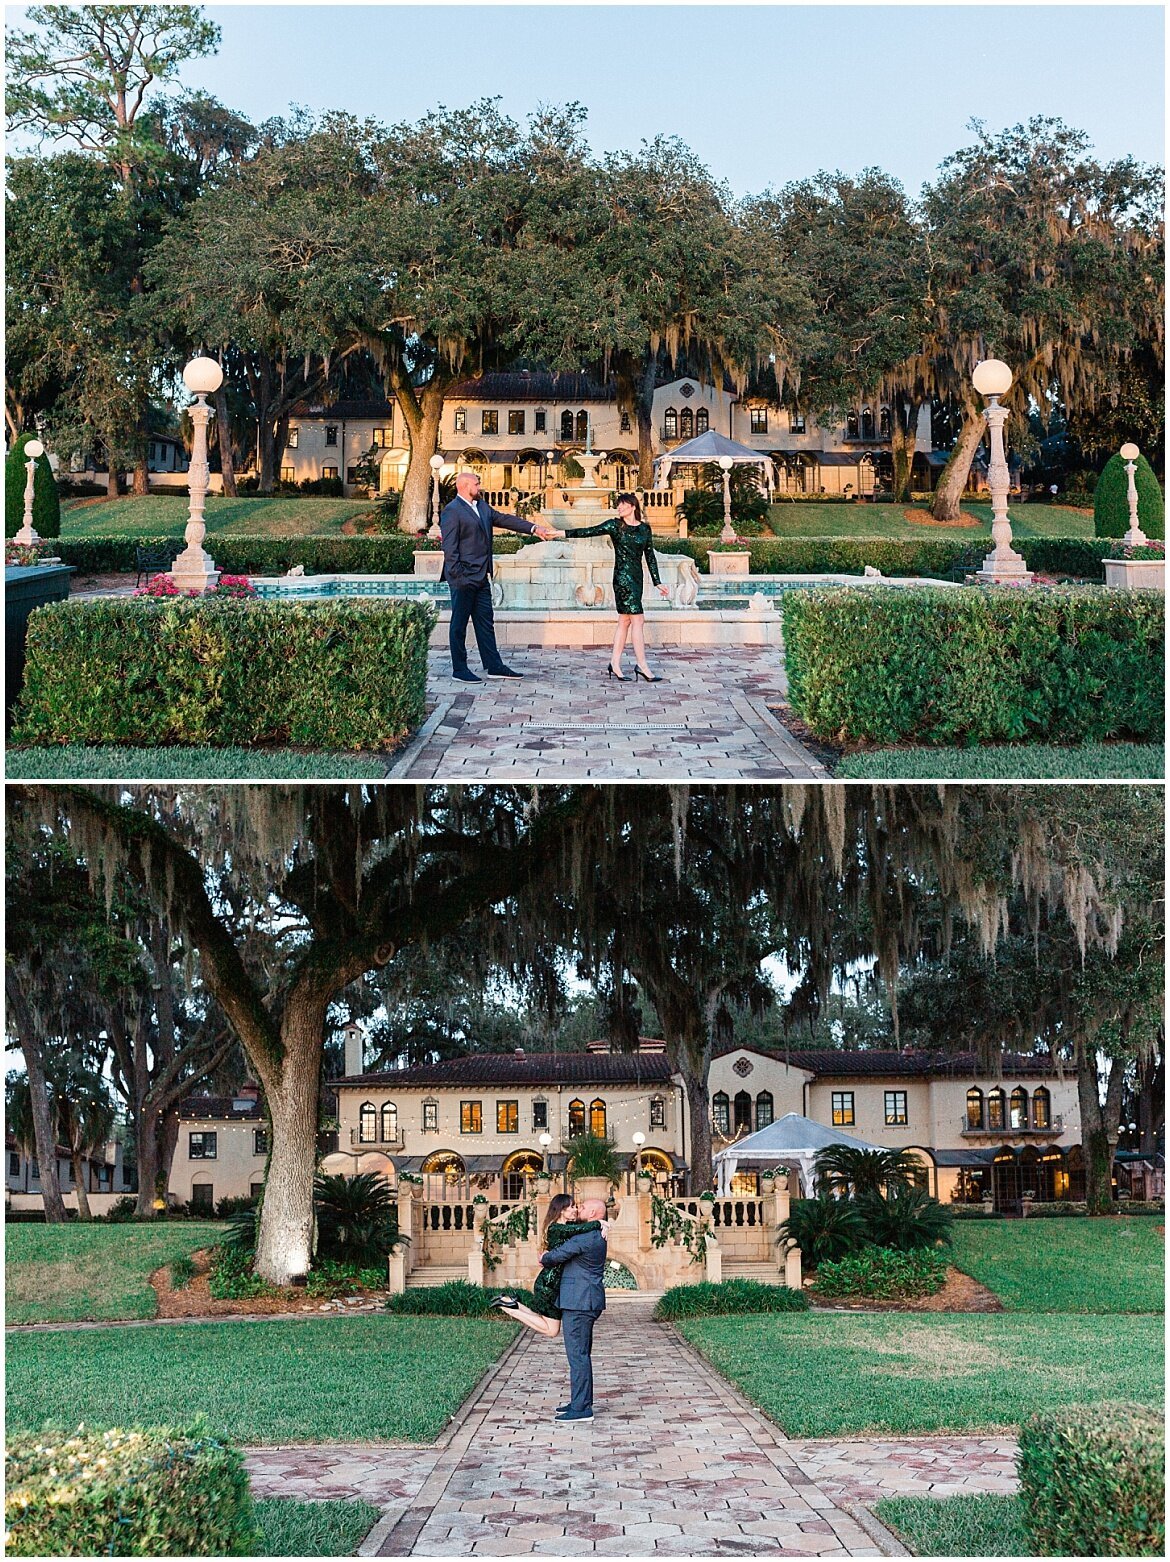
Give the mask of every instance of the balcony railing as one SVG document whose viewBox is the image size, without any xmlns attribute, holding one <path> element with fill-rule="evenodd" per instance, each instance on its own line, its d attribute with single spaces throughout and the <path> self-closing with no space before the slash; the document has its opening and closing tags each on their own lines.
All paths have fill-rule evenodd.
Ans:
<svg viewBox="0 0 1170 1562">
<path fill-rule="evenodd" d="M 350 1143 L 352 1147 L 358 1147 L 370 1149 L 402 1151 L 404 1147 L 404 1136 L 400 1130 L 388 1137 L 380 1134 L 363 1136 L 360 1128 L 350 1128 Z"/>
<path fill-rule="evenodd" d="M 1046 1124 L 1027 1123 L 1019 1126 L 1012 1126 L 1008 1124 L 993 1127 L 983 1123 L 973 1124 L 965 1117 L 961 1119 L 961 1134 L 967 1137 L 1001 1137 L 1006 1138 L 1017 1135 L 1030 1135 L 1051 1136 L 1060 1134 L 1063 1130 L 1063 1120 L 1061 1116 L 1055 1116 Z"/>
</svg>

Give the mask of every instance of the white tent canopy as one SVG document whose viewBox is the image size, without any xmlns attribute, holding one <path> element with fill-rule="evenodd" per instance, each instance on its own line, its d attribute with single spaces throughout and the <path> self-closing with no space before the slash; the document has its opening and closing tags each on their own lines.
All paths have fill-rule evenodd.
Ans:
<svg viewBox="0 0 1170 1562">
<path fill-rule="evenodd" d="M 867 1150 L 877 1150 L 881 1147 L 829 1127 L 796 1113 L 788 1113 L 766 1126 L 726 1147 L 713 1157 L 718 1193 L 729 1195 L 732 1179 L 741 1163 L 755 1169 L 782 1164 L 796 1164 L 806 1196 L 811 1195 L 813 1164 L 818 1151 L 828 1146 L 840 1144 Z"/>
<path fill-rule="evenodd" d="M 689 441 L 657 457 L 654 464 L 657 469 L 656 486 L 665 487 L 668 481 L 671 468 L 674 464 L 703 464 L 717 462 L 723 457 L 728 457 L 736 464 L 753 464 L 759 466 L 765 487 L 770 493 L 772 488 L 772 462 L 768 454 L 740 444 L 712 430 L 708 430 Z"/>
</svg>

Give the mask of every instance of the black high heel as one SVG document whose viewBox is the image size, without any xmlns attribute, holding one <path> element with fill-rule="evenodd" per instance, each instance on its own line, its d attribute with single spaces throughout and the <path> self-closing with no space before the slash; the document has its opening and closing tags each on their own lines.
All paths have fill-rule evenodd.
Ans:
<svg viewBox="0 0 1170 1562">
<path fill-rule="evenodd" d="M 614 669 L 612 663 L 607 664 L 607 673 L 609 677 L 621 681 L 628 681 L 624 675 Z"/>
<path fill-rule="evenodd" d="M 641 668 L 635 665 L 635 678 L 641 678 L 650 683 L 656 683 L 665 680 L 659 676 L 650 674 L 643 672 Z"/>
<path fill-rule="evenodd" d="M 507 1294 L 501 1294 L 492 1299 L 489 1304 L 492 1308 L 507 1309 L 517 1307 L 519 1304 L 517 1299 Z"/>
</svg>

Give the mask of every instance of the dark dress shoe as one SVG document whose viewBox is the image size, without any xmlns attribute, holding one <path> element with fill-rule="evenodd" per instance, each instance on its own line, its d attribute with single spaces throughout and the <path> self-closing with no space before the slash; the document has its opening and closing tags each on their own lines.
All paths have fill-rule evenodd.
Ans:
<svg viewBox="0 0 1170 1562">
<path fill-rule="evenodd" d="M 559 1422 L 565 1423 L 576 1422 L 591 1422 L 594 1418 L 592 1409 L 589 1410 L 576 1412 L 570 1411 L 563 1414 L 556 1415 L 554 1419 Z"/>
<path fill-rule="evenodd" d="M 512 679 L 519 679 L 523 678 L 523 674 L 506 666 L 501 666 L 500 668 L 492 670 L 488 670 L 487 675 L 489 678 Z"/>
<path fill-rule="evenodd" d="M 468 670 L 463 672 L 452 672 L 451 676 L 456 680 L 468 683 L 478 683 L 484 680 Z"/>
<path fill-rule="evenodd" d="M 519 1305 L 517 1299 L 505 1293 L 494 1297 L 489 1304 L 493 1308 L 512 1308 Z"/>
</svg>

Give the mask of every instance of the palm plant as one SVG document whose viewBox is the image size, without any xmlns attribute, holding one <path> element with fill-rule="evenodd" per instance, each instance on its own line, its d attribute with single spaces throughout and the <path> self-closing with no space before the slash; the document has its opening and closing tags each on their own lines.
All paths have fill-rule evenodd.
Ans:
<svg viewBox="0 0 1170 1562">
<path fill-rule="evenodd" d="M 871 1239 L 878 1246 L 905 1252 L 934 1247 L 938 1242 L 951 1243 L 952 1214 L 948 1209 L 920 1188 L 900 1185 L 886 1197 L 871 1196 L 862 1203 Z"/>
<path fill-rule="evenodd" d="M 104 1148 L 114 1129 L 115 1111 L 103 1081 L 86 1068 L 73 1053 L 59 1054 L 54 1065 L 46 1074 L 52 1132 L 56 1141 L 68 1148 L 78 1203 L 78 1219 L 84 1221 L 91 1219 L 85 1175 L 85 1161 Z M 31 1094 L 27 1076 L 11 1074 L 6 1083 L 6 1122 L 23 1154 L 30 1157 L 36 1153 Z"/>
<path fill-rule="evenodd" d="M 379 1173 L 371 1172 L 352 1176 L 319 1174 L 314 1180 L 314 1200 L 318 1229 L 318 1251 L 321 1256 L 356 1263 L 361 1267 L 372 1267 L 385 1259 L 405 1238 L 399 1235 L 397 1204 L 386 1181 Z"/>
<path fill-rule="evenodd" d="M 604 1177 L 616 1185 L 620 1180 L 623 1168 L 621 1160 L 616 1151 L 615 1141 L 590 1133 L 584 1133 L 563 1141 L 562 1148 L 568 1159 L 573 1178 Z"/>
<path fill-rule="evenodd" d="M 914 1176 L 922 1170 L 920 1164 L 911 1153 L 903 1150 L 870 1149 L 837 1143 L 817 1151 L 814 1164 L 818 1191 L 848 1194 L 856 1198 L 879 1197 L 888 1189 L 913 1186 Z"/>
<path fill-rule="evenodd" d="M 806 1262 L 814 1268 L 821 1262 L 838 1259 L 855 1252 L 869 1243 L 870 1238 L 866 1215 L 856 1202 L 821 1192 L 816 1198 L 792 1202 L 788 1219 L 779 1227 L 778 1240 L 794 1242 L 799 1248 Z"/>
</svg>

